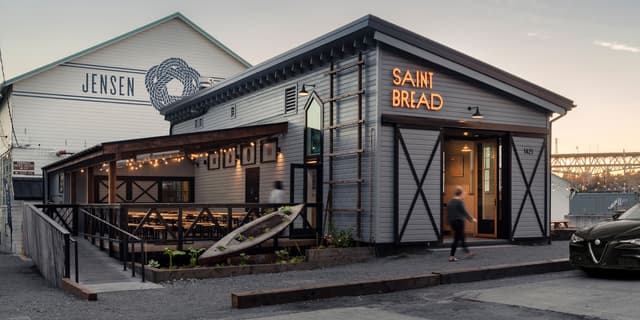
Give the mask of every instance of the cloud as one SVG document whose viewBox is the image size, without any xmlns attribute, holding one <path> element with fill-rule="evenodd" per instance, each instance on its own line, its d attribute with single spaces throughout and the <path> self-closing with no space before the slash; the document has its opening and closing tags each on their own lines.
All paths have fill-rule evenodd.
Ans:
<svg viewBox="0 0 640 320">
<path fill-rule="evenodd" d="M 550 36 L 543 34 L 535 32 L 527 32 L 526 35 L 527 37 L 538 38 L 536 39 L 546 40 L 551 38 Z"/>
<path fill-rule="evenodd" d="M 613 42 L 598 41 L 594 41 L 593 44 L 599 46 L 611 49 L 611 50 L 620 51 L 624 51 L 634 53 L 640 53 L 640 48 L 631 46 L 624 44 Z"/>
</svg>

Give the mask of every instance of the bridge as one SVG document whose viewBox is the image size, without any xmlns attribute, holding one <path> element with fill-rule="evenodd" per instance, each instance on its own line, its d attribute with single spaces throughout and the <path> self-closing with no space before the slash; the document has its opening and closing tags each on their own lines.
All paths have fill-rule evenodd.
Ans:
<svg viewBox="0 0 640 320">
<path fill-rule="evenodd" d="M 603 174 L 606 175 L 625 174 L 640 171 L 640 152 L 625 152 L 621 153 L 584 153 L 562 154 L 552 154 L 551 159 L 551 164 L 552 172 L 564 176 L 568 175 L 572 176 L 597 175 Z"/>
</svg>

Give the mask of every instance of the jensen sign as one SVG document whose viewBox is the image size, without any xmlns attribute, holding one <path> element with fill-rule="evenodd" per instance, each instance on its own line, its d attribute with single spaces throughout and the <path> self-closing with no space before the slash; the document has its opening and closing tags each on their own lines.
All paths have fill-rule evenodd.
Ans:
<svg viewBox="0 0 640 320">
<path fill-rule="evenodd" d="M 428 71 L 393 68 L 392 71 L 393 81 L 393 85 L 397 87 L 392 89 L 392 107 L 397 108 L 403 108 L 418 109 L 422 108 L 435 111 L 443 109 L 444 104 L 444 100 L 440 94 L 432 92 L 434 73 Z"/>
</svg>

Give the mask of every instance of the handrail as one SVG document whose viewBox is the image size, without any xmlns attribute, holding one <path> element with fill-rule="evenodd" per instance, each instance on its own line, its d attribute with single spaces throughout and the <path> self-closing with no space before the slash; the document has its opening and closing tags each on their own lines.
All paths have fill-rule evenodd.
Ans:
<svg viewBox="0 0 640 320">
<path fill-rule="evenodd" d="M 95 215 L 84 209 L 80 208 L 80 212 L 81 211 L 86 215 L 88 215 L 106 225 L 114 229 L 119 232 L 132 238 L 137 241 L 142 241 L 142 239 L 124 230 L 119 227 L 114 225 L 103 219 Z"/>
<path fill-rule="evenodd" d="M 121 243 L 121 250 L 123 250 L 121 257 L 123 264 L 124 271 L 127 271 L 127 256 L 129 256 L 131 265 L 132 277 L 135 277 L 135 251 L 134 246 L 136 241 L 140 243 L 141 267 L 141 278 L 142 282 L 145 282 L 145 258 L 146 254 L 144 250 L 144 240 L 101 218 L 82 208 L 78 209 L 85 215 L 95 220 L 105 226 L 114 230 L 122 236 L 121 239 L 116 239 L 109 237 L 109 249 L 111 254 L 111 244 L 112 240 Z M 129 238 L 133 240 L 131 243 L 131 252 L 129 252 L 128 242 Z M 101 231 L 100 236 L 100 248 L 102 248 L 102 242 L 103 236 Z M 83 232 L 84 235 L 90 237 L 95 238 L 95 234 L 88 234 Z"/>
</svg>

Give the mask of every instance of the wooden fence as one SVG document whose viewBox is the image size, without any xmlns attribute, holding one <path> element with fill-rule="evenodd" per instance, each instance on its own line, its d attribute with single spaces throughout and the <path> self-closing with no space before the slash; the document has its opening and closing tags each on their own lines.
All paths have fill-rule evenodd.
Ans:
<svg viewBox="0 0 640 320">
<path fill-rule="evenodd" d="M 59 287 L 63 277 L 69 277 L 70 271 L 70 232 L 66 230 L 33 205 L 25 205 L 23 226 L 24 230 L 23 235 L 23 246 L 25 254 L 32 259 L 42 275 L 49 283 L 52 287 Z"/>
</svg>

